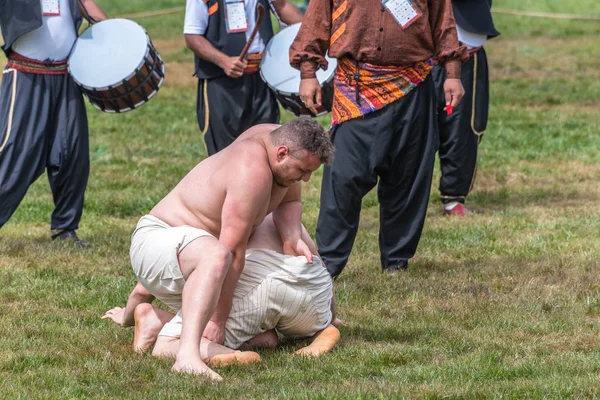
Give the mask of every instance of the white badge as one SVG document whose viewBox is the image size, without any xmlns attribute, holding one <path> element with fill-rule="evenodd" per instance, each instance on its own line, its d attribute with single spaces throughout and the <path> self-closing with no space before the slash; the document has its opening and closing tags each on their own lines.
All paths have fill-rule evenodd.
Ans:
<svg viewBox="0 0 600 400">
<path fill-rule="evenodd" d="M 226 0 L 226 21 L 227 31 L 230 33 L 240 32 L 244 32 L 248 30 L 248 23 L 246 11 L 245 4 L 243 0 Z"/>
<path fill-rule="evenodd" d="M 47 16 L 60 16 L 60 0 L 41 0 L 42 15 Z"/>
<path fill-rule="evenodd" d="M 386 9 L 390 12 L 403 29 L 407 28 L 411 24 L 421 16 L 422 14 L 412 3 L 410 0 L 381 0 Z"/>
</svg>

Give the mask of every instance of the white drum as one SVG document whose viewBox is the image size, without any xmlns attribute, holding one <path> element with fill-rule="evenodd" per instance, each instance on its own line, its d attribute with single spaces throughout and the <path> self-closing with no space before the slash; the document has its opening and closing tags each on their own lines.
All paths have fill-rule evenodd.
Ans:
<svg viewBox="0 0 600 400">
<path fill-rule="evenodd" d="M 290 66 L 289 61 L 289 48 L 296 37 L 301 25 L 297 23 L 284 29 L 274 36 L 267 44 L 260 66 L 260 73 L 262 78 L 275 93 L 278 100 L 283 108 L 296 115 L 314 115 L 302 102 L 299 96 L 300 71 Z M 319 69 L 316 74 L 322 89 L 322 105 L 317 115 L 321 115 L 331 111 L 333 100 L 333 80 L 338 60 L 326 56 L 328 63 L 328 70 Z"/>
<path fill-rule="evenodd" d="M 69 73 L 95 107 L 105 112 L 118 113 L 134 109 L 145 103 L 157 93 L 164 80 L 164 63 L 152 44 L 144 28 L 135 22 L 127 19 L 109 19 L 94 24 L 82 33 L 75 43 L 68 60 Z"/>
</svg>

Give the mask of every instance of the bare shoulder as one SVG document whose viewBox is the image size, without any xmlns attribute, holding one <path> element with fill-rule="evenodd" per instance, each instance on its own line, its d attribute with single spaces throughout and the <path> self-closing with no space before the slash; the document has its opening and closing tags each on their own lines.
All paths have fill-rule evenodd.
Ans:
<svg viewBox="0 0 600 400">
<path fill-rule="evenodd" d="M 265 123 L 263 124 L 259 124 L 252 127 L 242 133 L 236 140 L 236 142 L 248 139 L 257 135 L 262 135 L 267 134 L 280 127 L 282 125 L 269 123 Z"/>
<path fill-rule="evenodd" d="M 272 183 L 272 173 L 265 148 L 261 142 L 253 137 L 248 137 L 247 139 L 237 140 L 223 151 L 223 157 L 229 166 L 228 171 L 231 182 L 238 182 L 242 181 L 247 185 L 251 185 L 255 183 L 260 185 Z"/>
</svg>

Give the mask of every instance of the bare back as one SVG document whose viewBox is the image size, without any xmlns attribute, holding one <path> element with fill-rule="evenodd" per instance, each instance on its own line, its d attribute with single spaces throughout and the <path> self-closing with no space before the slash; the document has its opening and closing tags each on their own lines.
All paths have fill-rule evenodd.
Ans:
<svg viewBox="0 0 600 400">
<path fill-rule="evenodd" d="M 288 188 L 275 185 L 264 142 L 272 130 L 277 129 L 280 125 L 270 124 L 262 124 L 253 127 L 246 131 L 228 147 L 201 162 L 188 173 L 171 192 L 151 210 L 150 214 L 159 218 L 171 226 L 179 226 L 188 225 L 203 229 L 218 237 L 221 230 L 221 221 L 223 205 L 228 194 L 232 192 L 233 185 L 240 185 L 240 176 L 248 177 L 243 184 L 247 191 L 262 191 L 264 201 L 255 205 L 257 216 L 252 226 L 257 227 L 267 214 L 274 210 L 281 202 L 287 192 Z M 249 201 L 241 196 L 233 201 L 240 202 Z M 241 191 L 235 190 L 237 196 Z"/>
</svg>

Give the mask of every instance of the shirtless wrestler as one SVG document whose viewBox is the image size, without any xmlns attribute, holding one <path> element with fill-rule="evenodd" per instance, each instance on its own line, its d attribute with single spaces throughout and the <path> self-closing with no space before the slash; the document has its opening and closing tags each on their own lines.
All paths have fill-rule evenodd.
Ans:
<svg viewBox="0 0 600 400">
<path fill-rule="evenodd" d="M 319 123 L 308 117 L 299 117 L 283 125 L 263 124 L 250 128 L 228 147 L 201 162 L 187 174 L 179 184 L 145 216 L 140 219 L 132 236 L 130 255 L 133 268 L 139 283 L 134 291 L 132 304 L 151 301 L 155 297 L 175 311 L 181 310 L 182 322 L 181 339 L 172 370 L 206 375 L 215 380 L 222 379 L 203 362 L 200 351 L 201 336 L 221 345 L 225 338 L 225 323 L 230 312 L 235 287 L 244 266 L 247 241 L 253 231 L 269 213 L 273 213 L 273 222 L 282 241 L 284 254 L 305 256 L 309 263 L 313 262 L 312 252 L 301 238 L 301 181 L 308 181 L 315 170 L 332 159 L 333 148 L 329 138 Z M 132 324 L 130 311 L 124 310 L 119 317 L 122 325 Z"/>
<path fill-rule="evenodd" d="M 204 338 L 200 349 L 208 349 L 201 354 L 213 366 L 234 363 L 259 362 L 259 356 L 252 352 L 234 353 L 232 349 L 247 349 L 253 347 L 275 347 L 278 340 L 277 331 L 285 338 L 313 338 L 312 343 L 295 353 L 305 356 L 318 356 L 331 350 L 339 340 L 340 335 L 338 329 L 332 325 L 341 322 L 335 318 L 335 305 L 332 279 L 317 256 L 313 257 L 313 263 L 309 264 L 304 256 L 283 255 L 282 243 L 270 214 L 249 238 L 245 265 L 234 293 L 232 309 L 226 323 L 225 348 L 214 345 L 209 345 Z M 152 353 L 156 356 L 176 356 L 181 330 L 181 314 L 175 315 L 144 302 L 135 308 L 135 333 L 134 344 L 137 351 L 143 351 L 157 342 Z M 316 254 L 316 246 L 303 227 L 302 238 L 312 253 Z M 112 316 L 120 314 L 121 307 L 117 307 L 109 311 L 103 316 L 117 322 Z M 132 310 L 132 304 L 128 303 L 126 309 Z"/>
</svg>

